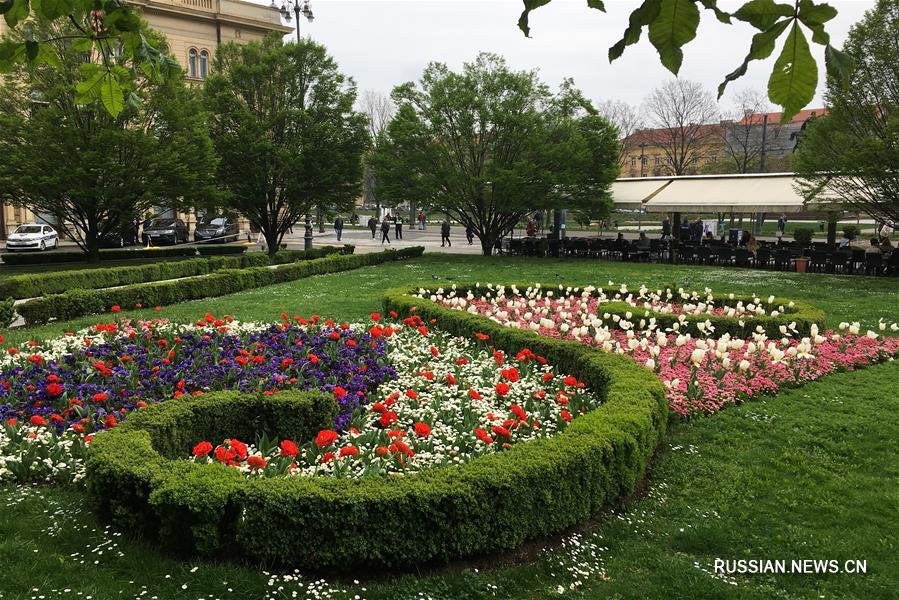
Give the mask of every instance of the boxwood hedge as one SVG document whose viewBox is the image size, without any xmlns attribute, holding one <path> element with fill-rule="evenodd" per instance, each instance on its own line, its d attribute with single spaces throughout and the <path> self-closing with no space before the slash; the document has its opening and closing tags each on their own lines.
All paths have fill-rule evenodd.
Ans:
<svg viewBox="0 0 899 600">
<path fill-rule="evenodd" d="M 321 258 L 330 254 L 353 254 L 354 246 L 326 246 L 308 251 L 283 250 L 272 257 L 264 253 L 255 252 L 234 256 L 213 256 L 176 261 L 166 261 L 137 265 L 17 275 L 0 280 L 0 297 L 11 297 L 17 299 L 33 298 L 50 294 L 56 294 L 75 289 L 98 289 L 203 275 L 218 270 L 265 266 Z"/>
<path fill-rule="evenodd" d="M 523 543 L 582 523 L 606 505 L 632 492 L 644 473 L 648 460 L 663 436 L 667 421 L 667 405 L 661 383 L 647 370 L 622 356 L 596 352 L 578 343 L 541 337 L 528 331 L 505 328 L 485 319 L 407 296 L 407 289 L 390 292 L 385 306 L 404 315 L 414 311 L 452 333 L 470 335 L 480 331 L 490 336 L 490 344 L 511 353 L 528 346 L 562 370 L 579 376 L 603 401 L 597 409 L 576 419 L 559 435 L 513 446 L 508 451 L 480 457 L 464 465 L 424 470 L 411 476 L 352 479 L 287 477 L 249 479 L 221 465 L 197 465 L 174 457 L 185 456 L 201 432 L 216 440 L 264 428 L 266 421 L 252 412 L 233 413 L 217 408 L 215 414 L 228 414 L 229 422 L 212 423 L 205 412 L 199 428 L 196 406 L 217 404 L 216 397 L 167 402 L 129 418 L 124 425 L 95 438 L 87 462 L 87 482 L 98 508 L 119 527 L 154 537 L 168 548 L 208 556 L 221 556 L 316 569 L 348 570 L 363 567 L 407 569 L 412 566 L 513 549 Z"/>
<path fill-rule="evenodd" d="M 766 307 L 766 312 L 777 310 L 778 316 L 762 315 L 731 317 L 720 315 L 686 315 L 682 318 L 676 315 L 659 313 L 634 307 L 621 300 L 601 304 L 601 315 L 615 315 L 633 322 L 653 319 L 660 328 L 668 328 L 677 323 L 680 331 L 695 334 L 699 332 L 696 324 L 710 322 L 714 328 L 714 334 L 718 336 L 728 333 L 733 336 L 744 336 L 755 332 L 759 326 L 770 336 L 781 336 L 780 327 L 794 325 L 798 334 L 807 335 L 813 323 L 824 329 L 826 312 L 806 302 L 775 297 L 770 304 L 765 297 L 759 299 Z M 494 298 L 498 292 L 496 284 L 491 291 L 485 285 L 458 283 L 452 287 L 444 286 L 444 292 L 455 290 L 458 296 L 471 291 L 476 295 L 490 293 Z M 715 301 L 722 306 L 736 306 L 740 301 L 745 305 L 758 302 L 752 296 L 716 297 Z M 559 293 L 573 292 L 580 294 L 584 287 L 563 286 L 558 284 L 540 284 L 543 290 Z M 511 293 L 514 286 L 521 292 L 536 284 L 503 284 L 505 294 Z M 426 284 L 412 291 L 417 294 L 420 289 L 428 290 L 432 295 L 438 288 L 431 284 Z M 593 295 L 599 295 L 597 290 Z"/>
<path fill-rule="evenodd" d="M 232 255 L 245 253 L 247 245 L 220 245 L 193 245 L 177 246 L 149 249 L 105 249 L 100 251 L 100 260 L 123 260 L 153 258 L 169 258 L 192 257 L 198 254 L 202 256 Z M 34 265 L 60 263 L 87 262 L 87 255 L 80 251 L 65 251 L 22 253 L 13 253 L 6 251 L 1 256 L 4 264 L 11 265 Z"/>
<path fill-rule="evenodd" d="M 241 269 L 222 269 L 209 274 L 181 280 L 129 285 L 111 289 L 94 290 L 76 289 L 64 293 L 35 298 L 15 307 L 27 325 L 46 323 L 53 319 L 66 320 L 92 314 L 106 312 L 116 305 L 123 307 L 168 305 L 196 299 L 221 296 L 244 290 L 291 281 L 314 275 L 331 273 L 420 256 L 423 251 L 423 247 L 410 247 L 405 249 L 358 255 L 343 255 L 333 254 L 323 258 L 294 262 L 273 267 L 252 267 Z"/>
</svg>

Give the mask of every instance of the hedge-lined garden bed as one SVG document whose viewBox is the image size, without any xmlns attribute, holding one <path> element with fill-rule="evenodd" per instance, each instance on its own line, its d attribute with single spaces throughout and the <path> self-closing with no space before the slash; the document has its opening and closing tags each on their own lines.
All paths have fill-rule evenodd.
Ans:
<svg viewBox="0 0 899 600">
<path fill-rule="evenodd" d="M 164 306 L 197 299 L 222 296 L 244 290 L 292 281 L 310 276 L 331 273 L 420 256 L 423 252 L 423 247 L 412 247 L 399 250 L 388 250 L 383 252 L 359 255 L 330 255 L 323 258 L 294 262 L 274 267 L 253 267 L 242 269 L 223 269 L 209 274 L 182 280 L 129 285 L 112 289 L 96 290 L 75 289 L 65 293 L 35 298 L 16 307 L 17 312 L 24 320 L 26 325 L 42 324 L 54 320 L 66 320 L 82 316 L 107 312 L 115 306 L 130 308 L 140 306 Z"/>
<path fill-rule="evenodd" d="M 105 249 L 100 251 L 100 260 L 125 260 L 151 258 L 168 258 L 191 257 L 198 255 L 203 256 L 233 255 L 246 253 L 247 245 L 212 245 L 188 245 L 149 249 Z M 1 256 L 4 264 L 11 265 L 38 265 L 60 263 L 87 262 L 87 255 L 80 251 L 60 251 L 33 253 L 13 253 L 6 251 Z"/>
<path fill-rule="evenodd" d="M 166 261 L 137 265 L 17 275 L 0 280 L 0 298 L 24 299 L 62 293 L 77 289 L 99 289 L 203 275 L 222 269 L 238 269 L 256 267 L 322 258 L 330 254 L 353 254 L 354 246 L 327 246 L 307 251 L 282 250 L 272 257 L 264 253 L 255 252 L 242 254 L 238 256 L 211 256 L 204 258 L 194 258 L 181 261 Z"/>
<path fill-rule="evenodd" d="M 623 357 L 595 352 L 577 343 L 543 338 L 530 332 L 505 328 L 485 320 L 396 293 L 387 298 L 387 307 L 408 316 L 417 304 L 416 314 L 458 335 L 488 335 L 490 344 L 512 356 L 526 347 L 577 378 L 603 401 L 598 408 L 573 420 L 560 434 L 510 446 L 506 451 L 483 455 L 459 466 L 426 469 L 403 477 L 370 476 L 359 479 L 320 477 L 251 477 L 219 463 L 201 464 L 182 459 L 199 440 L 241 436 L 286 434 L 286 423 L 271 423 L 265 405 L 279 396 L 221 397 L 213 394 L 151 406 L 93 441 L 87 463 L 87 484 L 101 512 L 119 527 L 152 536 L 171 549 L 182 552 L 319 569 L 349 570 L 362 567 L 401 569 L 516 548 L 525 542 L 583 523 L 604 506 L 633 491 L 665 430 L 667 409 L 661 384 L 646 370 Z"/>
</svg>

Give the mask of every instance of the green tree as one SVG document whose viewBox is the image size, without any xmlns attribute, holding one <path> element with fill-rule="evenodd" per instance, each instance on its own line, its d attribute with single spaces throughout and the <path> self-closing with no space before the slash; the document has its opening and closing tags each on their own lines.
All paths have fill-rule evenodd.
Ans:
<svg viewBox="0 0 899 600">
<path fill-rule="evenodd" d="M 895 1 L 881 0 L 849 33 L 844 49 L 856 59 L 856 67 L 850 75 L 848 86 L 830 79 L 827 93 L 828 113 L 809 122 L 801 139 L 793 162 L 800 186 L 807 197 L 866 213 L 879 220 L 899 222 L 899 95 L 899 7 Z"/>
<path fill-rule="evenodd" d="M 264 236 L 270 253 L 276 252 L 285 233 L 316 206 L 326 210 L 348 210 L 360 194 L 362 175 L 362 155 L 370 142 L 365 115 L 353 110 L 356 94 L 355 82 L 339 72 L 337 64 L 322 46 L 310 40 L 286 44 L 275 34 L 262 41 L 241 45 L 233 43 L 222 45 L 216 57 L 216 71 L 205 84 L 206 105 L 211 113 L 211 129 L 215 147 L 221 159 L 218 176 L 229 197 L 228 206 L 246 217 Z"/>
<path fill-rule="evenodd" d="M 80 61 L 72 65 L 79 76 L 70 80 L 73 88 L 77 87 L 80 102 L 100 100 L 106 111 L 116 118 L 129 101 L 134 102 L 132 91 L 142 78 L 159 83 L 167 77 L 177 77 L 182 70 L 174 58 L 167 54 L 165 43 L 151 32 L 134 7 L 118 0 L 0 0 L 0 13 L 15 35 L 0 41 L 0 72 L 8 72 L 23 64 L 34 66 L 55 62 L 56 42 L 66 41 L 83 53 Z"/>
<path fill-rule="evenodd" d="M 111 116 L 100 99 L 87 100 L 78 90 L 79 67 L 85 59 L 85 51 L 77 39 L 68 37 L 70 28 L 44 24 L 48 36 L 57 40 L 43 47 L 49 58 L 39 65 L 23 65 L 6 77 L 0 91 L 0 179 L 0 199 L 40 213 L 57 216 L 59 230 L 70 237 L 94 260 L 99 260 L 99 239 L 155 207 L 176 208 L 206 201 L 217 194 L 213 179 L 216 161 L 201 104 L 180 76 L 158 81 L 146 79 L 135 80 L 128 91 L 130 101 L 116 117 Z M 154 41 L 160 48 L 165 45 L 158 39 Z"/>
<path fill-rule="evenodd" d="M 584 109 L 582 96 L 567 81 L 556 95 L 531 72 L 513 72 L 500 56 L 483 54 L 456 73 L 443 64 L 433 63 L 426 68 L 419 82 L 400 85 L 392 93 L 398 109 L 374 155 L 379 193 L 418 201 L 446 213 L 463 224 L 470 224 L 481 242 L 483 254 L 490 255 L 496 242 L 529 213 L 537 209 L 586 208 L 608 201 L 610 184 L 618 174 L 617 130 L 604 118 Z"/>
</svg>

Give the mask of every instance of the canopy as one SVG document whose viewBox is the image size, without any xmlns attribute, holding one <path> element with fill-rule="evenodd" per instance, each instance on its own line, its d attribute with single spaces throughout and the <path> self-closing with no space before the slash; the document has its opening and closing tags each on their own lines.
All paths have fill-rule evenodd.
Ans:
<svg viewBox="0 0 899 600">
<path fill-rule="evenodd" d="M 613 185 L 613 197 L 616 208 L 634 208 L 634 200 L 647 189 L 656 188 L 645 195 L 642 207 L 647 212 L 732 212 L 736 213 L 775 212 L 793 213 L 807 210 L 805 199 L 793 188 L 793 175 L 789 173 L 774 174 L 746 174 L 724 175 L 682 176 L 619 179 Z M 622 196 L 617 195 L 620 188 Z"/>
</svg>

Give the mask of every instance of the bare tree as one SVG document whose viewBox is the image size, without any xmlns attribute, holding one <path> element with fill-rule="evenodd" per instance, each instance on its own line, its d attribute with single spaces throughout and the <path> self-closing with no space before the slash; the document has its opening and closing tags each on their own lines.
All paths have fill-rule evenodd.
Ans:
<svg viewBox="0 0 899 600">
<path fill-rule="evenodd" d="M 644 101 L 644 112 L 648 115 L 653 128 L 641 132 L 641 137 L 652 145 L 661 149 L 667 159 L 666 170 L 672 175 L 683 175 L 695 170 L 700 160 L 705 159 L 711 147 L 716 145 L 720 125 L 718 121 L 718 108 L 713 96 L 698 83 L 674 78 L 653 91 Z"/>
<path fill-rule="evenodd" d="M 368 116 L 369 130 L 372 141 L 372 151 L 377 147 L 380 133 L 385 129 L 393 117 L 396 111 L 395 105 L 388 95 L 372 90 L 364 90 L 359 99 L 359 109 Z M 366 157 L 363 181 L 363 202 L 367 205 L 374 203 L 378 208 L 376 217 L 380 219 L 380 201 L 375 196 L 376 175 Z"/>
<path fill-rule="evenodd" d="M 725 153 L 733 165 L 736 173 L 747 173 L 759 170 L 763 146 L 767 137 L 765 133 L 771 134 L 773 129 L 779 127 L 778 121 L 768 122 L 764 116 L 770 111 L 766 95 L 755 90 L 745 89 L 736 95 L 734 102 L 734 109 L 722 123 L 720 134 Z"/>
<path fill-rule="evenodd" d="M 613 124 L 618 129 L 619 139 L 621 143 L 619 150 L 619 163 L 621 164 L 630 148 L 628 147 L 627 143 L 635 132 L 643 128 L 643 118 L 640 112 L 634 107 L 624 101 L 616 100 L 605 100 L 597 105 L 597 112 Z"/>
</svg>

